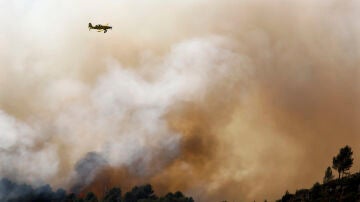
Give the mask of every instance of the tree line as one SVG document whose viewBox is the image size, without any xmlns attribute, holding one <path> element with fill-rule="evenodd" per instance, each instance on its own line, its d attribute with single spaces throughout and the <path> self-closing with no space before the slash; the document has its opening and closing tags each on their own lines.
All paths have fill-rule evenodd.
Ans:
<svg viewBox="0 0 360 202">
<path fill-rule="evenodd" d="M 114 187 L 106 191 L 101 198 L 92 192 L 89 192 L 82 196 L 75 193 L 68 193 L 63 189 L 53 190 L 50 185 L 46 185 L 34 188 L 30 185 L 24 184 L 18 184 L 6 178 L 0 180 L 0 201 L 5 202 L 194 202 L 193 198 L 185 196 L 182 192 L 178 191 L 174 193 L 171 192 L 163 196 L 157 196 L 150 184 L 134 187 L 129 191 L 123 194 L 120 187 Z M 295 194 L 291 194 L 287 191 L 278 202 L 309 201 L 353 201 L 360 200 L 360 172 L 351 175 L 350 170 L 353 164 L 353 150 L 347 145 L 339 150 L 339 152 L 332 160 L 332 166 L 327 166 L 323 180 L 323 184 L 317 183 L 310 189 L 297 190 Z M 333 170 L 338 171 L 338 176 L 336 180 L 333 174 Z"/>
<path fill-rule="evenodd" d="M 51 185 L 46 185 L 36 188 L 26 184 L 18 184 L 6 178 L 0 180 L 0 201 L 5 202 L 195 202 L 191 197 L 186 197 L 182 192 L 178 191 L 174 193 L 171 192 L 163 196 L 159 197 L 155 194 L 153 189 L 151 185 L 149 184 L 134 187 L 129 191 L 123 194 L 119 187 L 114 187 L 106 191 L 103 197 L 98 197 L 92 192 L 88 192 L 83 197 L 77 194 L 73 193 L 66 193 L 65 189 L 52 190 Z"/>
</svg>

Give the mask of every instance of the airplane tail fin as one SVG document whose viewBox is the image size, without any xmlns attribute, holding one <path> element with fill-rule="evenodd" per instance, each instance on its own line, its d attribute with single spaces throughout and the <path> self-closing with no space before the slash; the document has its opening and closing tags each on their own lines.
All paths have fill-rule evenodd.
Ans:
<svg viewBox="0 0 360 202">
<path fill-rule="evenodd" d="M 88 25 L 89 30 L 93 28 L 92 24 L 90 22 Z"/>
</svg>

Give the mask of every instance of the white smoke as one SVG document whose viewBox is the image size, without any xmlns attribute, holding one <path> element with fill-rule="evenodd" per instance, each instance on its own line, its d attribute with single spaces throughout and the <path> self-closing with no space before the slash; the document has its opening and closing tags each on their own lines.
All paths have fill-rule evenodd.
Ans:
<svg viewBox="0 0 360 202">
<path fill-rule="evenodd" d="M 239 67 L 242 61 L 240 56 L 231 51 L 229 39 L 217 37 L 208 37 L 201 39 L 193 39 L 174 45 L 170 52 L 155 64 L 147 61 L 152 61 L 151 55 L 146 58 L 140 66 L 130 68 L 124 66 L 114 58 L 108 58 L 106 64 L 107 69 L 103 74 L 99 75 L 93 85 L 71 77 L 65 77 L 48 81 L 48 85 L 37 93 L 37 100 L 43 104 L 42 108 L 47 115 L 32 117 L 36 120 L 29 123 L 18 123 L 15 119 L 4 115 L 7 121 L 1 128 L 6 134 L 1 136 L 4 148 L 15 148 L 23 153 L 11 153 L 15 149 L 0 152 L 4 159 L 12 157 L 12 161 L 5 159 L 4 169 L 20 172 L 25 176 L 33 176 L 30 182 L 56 179 L 65 173 L 60 170 L 65 169 L 66 174 L 59 183 L 66 184 L 72 176 L 72 170 L 76 163 L 88 153 L 93 151 L 101 154 L 112 167 L 127 167 L 138 175 L 150 175 L 175 158 L 179 153 L 180 135 L 170 129 L 165 118 L 169 108 L 177 103 L 201 100 L 213 83 L 219 82 L 227 78 L 230 68 Z M 45 145 L 35 149 L 29 150 L 25 149 L 38 141 Z M 7 172 L 1 172 L 1 177 L 9 177 Z M 23 166 L 34 167 L 34 169 L 25 169 Z M 23 154 L 32 161 L 25 160 Z M 156 166 L 151 165 L 153 161 L 157 162 Z M 33 127 L 40 127 L 36 131 Z"/>
<path fill-rule="evenodd" d="M 359 3 L 355 1 L 326 0 L 284 1 L 252 0 L 184 0 L 163 1 L 127 0 L 88 0 L 70 1 L 24 0 L 10 1 L 0 0 L 0 161 L 0 176 L 35 184 L 50 183 L 54 186 L 68 185 L 78 165 L 92 152 L 114 167 L 126 167 L 137 175 L 151 175 L 169 163 L 169 167 L 158 172 L 153 184 L 162 180 L 173 185 L 168 187 L 198 194 L 195 184 L 206 192 L 200 198 L 222 199 L 223 195 L 229 196 L 228 200 L 238 200 L 240 194 L 249 201 L 266 193 L 273 198 L 282 194 L 284 190 L 311 186 L 315 179 L 321 179 L 324 170 L 339 147 L 358 140 L 359 123 L 358 91 L 359 26 Z M 87 30 L 88 22 L 113 25 L 113 29 L 105 34 Z M 199 144 L 205 148 L 198 148 L 205 164 L 199 167 L 190 147 Z M 179 164 L 189 168 L 187 173 L 177 167 Z M 355 155 L 360 148 L 352 144 Z M 314 142 L 326 140 L 326 144 L 319 145 Z M 172 160 L 180 154 L 184 154 L 172 164 Z M 159 167 L 151 166 L 155 159 Z M 197 115 L 206 120 L 199 121 Z M 211 156 L 206 149 L 213 151 Z"/>
<path fill-rule="evenodd" d="M 34 183 L 44 183 L 44 180 L 56 174 L 58 165 L 58 160 L 56 154 L 56 146 L 47 144 L 46 139 L 47 136 L 41 136 L 43 135 L 40 131 L 36 130 L 36 126 L 31 126 L 23 122 L 19 121 L 2 111 L 0 111 L 0 160 L 2 163 L 0 167 L 1 177 L 9 177 L 16 180 Z"/>
</svg>

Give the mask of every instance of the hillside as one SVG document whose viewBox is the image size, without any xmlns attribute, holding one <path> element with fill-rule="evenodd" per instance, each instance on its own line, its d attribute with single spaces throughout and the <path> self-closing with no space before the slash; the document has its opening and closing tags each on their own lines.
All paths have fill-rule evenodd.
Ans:
<svg viewBox="0 0 360 202">
<path fill-rule="evenodd" d="M 354 174 L 346 176 L 340 179 L 335 179 L 323 184 L 315 183 L 312 188 L 308 189 L 304 189 L 298 190 L 293 194 L 287 192 L 283 195 L 281 199 L 277 200 L 277 202 L 340 202 L 338 201 L 345 202 L 360 202 L 360 172 Z"/>
</svg>

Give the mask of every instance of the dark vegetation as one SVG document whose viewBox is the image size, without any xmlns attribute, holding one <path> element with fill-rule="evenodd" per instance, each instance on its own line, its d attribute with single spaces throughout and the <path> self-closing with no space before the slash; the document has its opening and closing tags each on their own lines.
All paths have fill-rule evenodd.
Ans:
<svg viewBox="0 0 360 202">
<path fill-rule="evenodd" d="M 353 153 L 351 147 L 346 146 L 341 148 L 339 152 L 333 159 L 333 163 L 332 168 L 338 172 L 338 178 L 334 179 L 331 167 L 326 168 L 325 173 L 323 180 L 323 184 L 316 182 L 311 189 L 307 189 L 297 190 L 293 195 L 287 191 L 286 192 L 278 202 L 360 202 L 360 172 L 352 174 L 349 171 L 353 164 Z"/>
<path fill-rule="evenodd" d="M 136 186 L 132 188 L 132 190 L 122 195 L 121 189 L 117 187 L 114 187 L 106 191 L 106 192 L 102 198 L 98 197 L 92 191 L 84 195 L 86 196 L 80 197 L 79 195 L 72 193 L 67 194 L 65 190 L 61 189 L 54 191 L 52 189 L 49 185 L 42 186 L 34 189 L 32 186 L 24 184 L 18 184 L 11 181 L 7 179 L 2 179 L 0 182 L 0 201 L 3 202 L 194 202 L 193 198 L 184 196 L 181 192 L 171 193 L 166 194 L 165 196 L 159 197 L 155 195 L 151 185 Z"/>
<path fill-rule="evenodd" d="M 0 181 L 0 201 L 3 202 L 194 202 L 193 198 L 184 196 L 182 192 L 169 193 L 164 196 L 158 197 L 150 184 L 134 187 L 129 191 L 123 194 L 119 187 L 114 187 L 105 191 L 102 197 L 97 196 L 92 192 L 79 194 L 69 193 L 62 189 L 54 190 L 48 185 L 35 188 L 29 185 L 23 184 L 18 184 L 5 178 Z M 332 166 L 325 169 L 325 173 L 322 184 L 316 182 L 312 188 L 297 190 L 294 194 L 287 192 L 276 202 L 360 202 L 360 172 L 352 174 L 349 171 L 353 164 L 352 149 L 348 146 L 344 146 L 333 159 Z M 339 173 L 336 179 L 333 174 L 333 169 Z"/>
</svg>

